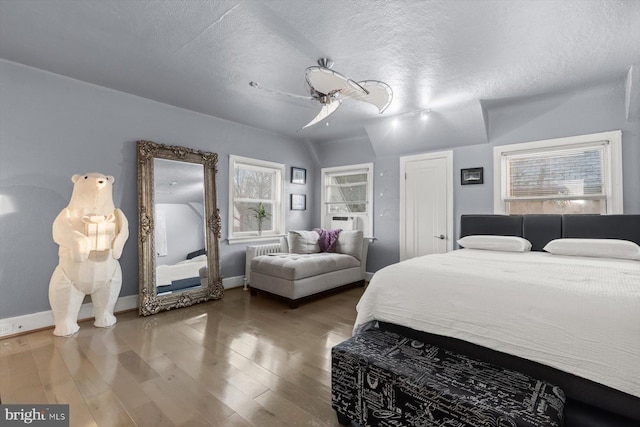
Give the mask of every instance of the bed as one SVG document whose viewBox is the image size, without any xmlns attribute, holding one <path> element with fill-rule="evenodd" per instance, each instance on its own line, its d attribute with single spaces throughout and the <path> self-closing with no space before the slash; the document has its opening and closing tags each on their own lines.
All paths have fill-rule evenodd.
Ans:
<svg viewBox="0 0 640 427">
<path fill-rule="evenodd" d="M 156 282 L 158 294 L 176 291 L 201 286 L 200 270 L 207 267 L 207 255 L 203 254 L 184 260 L 172 265 L 160 265 L 156 267 Z"/>
<path fill-rule="evenodd" d="M 523 238 L 531 243 L 531 251 L 515 252 L 467 248 L 440 255 L 429 255 L 394 264 L 376 272 L 359 303 L 354 333 L 375 327 L 398 333 L 549 381 L 563 388 L 567 396 L 564 427 L 588 427 L 637 426 L 640 421 L 640 260 L 603 257 L 549 254 L 541 249 L 552 240 L 562 238 L 621 239 L 640 244 L 640 215 L 462 215 L 460 237 L 496 235 Z"/>
</svg>

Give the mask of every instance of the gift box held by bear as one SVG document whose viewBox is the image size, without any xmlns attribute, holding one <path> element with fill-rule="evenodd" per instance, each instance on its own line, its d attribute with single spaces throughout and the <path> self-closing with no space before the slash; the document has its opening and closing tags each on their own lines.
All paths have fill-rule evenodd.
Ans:
<svg viewBox="0 0 640 427">
<path fill-rule="evenodd" d="M 73 175 L 72 180 L 74 187 L 69 204 L 56 218 L 53 224 L 53 239 L 59 246 L 59 262 L 51 278 L 49 286 L 49 298 L 55 321 L 54 335 L 67 336 L 75 334 L 79 329 L 77 322 L 78 314 L 85 295 L 91 295 L 95 318 L 94 325 L 98 327 L 109 327 L 117 323 L 113 311 L 122 285 L 122 275 L 119 260 L 128 236 L 128 222 L 122 211 L 115 208 L 112 195 L 114 177 L 95 173 L 88 173 L 83 175 Z"/>
</svg>

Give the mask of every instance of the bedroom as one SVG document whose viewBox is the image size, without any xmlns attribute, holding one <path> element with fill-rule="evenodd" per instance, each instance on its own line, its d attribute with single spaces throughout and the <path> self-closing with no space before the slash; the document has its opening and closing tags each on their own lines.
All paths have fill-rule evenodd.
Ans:
<svg viewBox="0 0 640 427">
<path fill-rule="evenodd" d="M 229 154 L 287 164 L 307 169 L 307 184 L 286 184 L 286 193 L 305 193 L 308 207 L 303 211 L 284 210 L 287 229 L 310 229 L 320 222 L 320 172 L 323 167 L 374 163 L 374 233 L 377 240 L 371 247 L 367 271 L 374 272 L 400 259 L 399 216 L 400 156 L 448 150 L 453 151 L 453 208 L 454 228 L 461 214 L 493 213 L 493 146 L 616 130 L 622 130 L 624 213 L 640 214 L 640 154 L 640 53 L 637 46 L 639 12 L 637 2 L 543 2 L 522 2 L 508 9 L 503 2 L 455 2 L 455 6 L 405 1 L 406 8 L 380 6 L 374 10 L 326 0 L 304 8 L 295 2 L 275 2 L 256 7 L 252 2 L 229 1 L 205 11 L 189 1 L 174 9 L 169 3 L 138 2 L 135 8 L 120 2 L 88 2 L 85 8 L 58 0 L 45 3 L 0 0 L 0 48 L 0 194 L 2 198 L 0 310 L 1 336 L 42 327 L 43 314 L 50 310 L 46 288 L 56 261 L 57 248 L 51 239 L 51 223 L 69 197 L 70 175 L 94 170 L 115 175 L 114 199 L 130 220 L 130 234 L 135 237 L 137 212 L 135 140 L 146 139 L 219 153 L 218 200 L 222 210 L 227 211 Z M 302 133 L 295 132 L 316 113 L 316 108 L 258 93 L 247 84 L 253 79 L 291 91 L 304 91 L 303 69 L 315 63 L 318 49 L 335 60 L 335 69 L 353 78 L 377 78 L 396 88 L 389 116 L 430 108 L 432 113 L 425 123 L 407 115 L 395 130 L 374 111 L 344 104 L 329 125 Z M 138 290 L 138 263 L 135 239 L 130 238 L 121 261 L 125 281 L 120 296 L 124 309 L 136 307 Z M 226 287 L 241 286 L 244 273 L 244 245 L 221 243 L 220 262 Z M 484 185 L 459 185 L 459 169 L 484 166 Z M 225 105 L 239 109 L 262 126 L 235 123 L 224 114 Z M 221 113 L 201 113 L 218 94 L 202 87 L 223 89 L 226 84 L 232 87 L 220 101 Z M 450 105 L 433 106 L 420 90 L 433 86 L 441 102 L 447 96 Z M 348 20 L 368 15 L 355 37 Z M 245 22 L 243 29 L 258 28 L 241 39 L 232 28 Z M 400 56 L 408 73 L 393 66 Z M 196 22 L 191 33 L 178 26 Z M 305 35 L 300 41 L 282 28 Z M 557 52 L 547 59 L 547 44 Z M 174 34 L 169 43 L 164 43 L 163 34 Z M 214 64 L 223 71 L 209 75 Z M 338 132 L 343 125 L 351 131 L 345 135 Z M 525 37 L 534 27 L 537 38 Z M 212 31 L 197 38 L 211 24 Z M 420 61 L 414 60 L 415 52 L 422 52 Z M 223 230 L 227 230 L 227 217 L 223 215 Z M 406 44 L 408 52 L 395 52 Z M 184 95 L 192 104 L 181 104 Z"/>
</svg>

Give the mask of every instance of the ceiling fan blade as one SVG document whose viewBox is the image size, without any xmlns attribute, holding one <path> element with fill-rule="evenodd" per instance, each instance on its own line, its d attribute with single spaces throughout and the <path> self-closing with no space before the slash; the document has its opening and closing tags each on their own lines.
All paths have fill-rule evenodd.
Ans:
<svg viewBox="0 0 640 427">
<path fill-rule="evenodd" d="M 308 96 L 299 95 L 270 88 L 263 86 L 256 82 L 251 81 L 249 84 L 251 86 L 264 91 L 276 94 L 281 95 L 287 96 L 292 98 L 308 100 L 315 100 L 315 98 Z"/>
<path fill-rule="evenodd" d="M 358 83 L 344 76 L 337 72 L 327 68 L 318 66 L 310 66 L 305 71 L 305 77 L 309 86 L 316 91 L 326 95 L 331 95 L 337 92 L 341 95 L 347 97 L 363 96 L 368 94 L 367 90 Z"/>
<path fill-rule="evenodd" d="M 369 92 L 365 95 L 357 94 L 351 98 L 369 103 L 375 106 L 379 109 L 379 114 L 383 113 L 390 104 L 393 98 L 393 92 L 389 85 L 383 82 L 374 80 L 360 81 L 359 84 Z"/>
<path fill-rule="evenodd" d="M 307 124 L 297 131 L 299 131 L 306 128 L 316 124 L 325 119 L 333 113 L 338 109 L 342 102 L 341 100 L 334 100 L 329 103 L 323 105 L 319 113 Z"/>
</svg>

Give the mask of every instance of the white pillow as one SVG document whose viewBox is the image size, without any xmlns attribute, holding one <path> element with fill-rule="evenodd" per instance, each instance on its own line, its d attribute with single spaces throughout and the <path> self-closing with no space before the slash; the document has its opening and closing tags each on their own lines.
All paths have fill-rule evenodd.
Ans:
<svg viewBox="0 0 640 427">
<path fill-rule="evenodd" d="M 186 260 L 180 261 L 176 264 L 183 264 L 197 262 L 203 261 L 207 261 L 207 256 L 208 255 L 204 254 Z"/>
<path fill-rule="evenodd" d="M 316 253 L 320 253 L 319 238 L 319 234 L 314 231 L 300 230 L 302 231 L 289 231 L 289 237 L 288 241 L 289 245 L 289 253 L 305 254 Z"/>
<path fill-rule="evenodd" d="M 289 253 L 289 246 L 287 237 L 281 237 L 280 241 L 281 251 L 287 253 Z"/>
<path fill-rule="evenodd" d="M 457 241 L 460 246 L 470 249 L 477 249 L 514 252 L 526 252 L 531 250 L 531 243 L 527 240 L 523 238 L 515 236 L 480 235 L 470 235 L 462 238 Z"/>
<path fill-rule="evenodd" d="M 361 259 L 363 244 L 363 232 L 359 230 L 355 230 L 351 231 L 347 230 L 344 230 L 339 233 L 335 252 L 350 255 L 354 257 L 359 260 Z"/>
<path fill-rule="evenodd" d="M 640 246 L 631 241 L 614 239 L 598 239 L 576 238 L 565 238 L 550 241 L 543 249 L 548 252 L 557 255 L 596 257 L 640 260 Z"/>
</svg>

